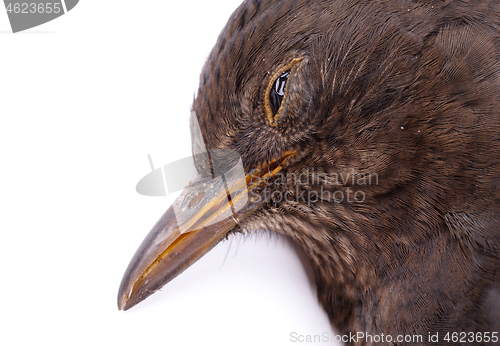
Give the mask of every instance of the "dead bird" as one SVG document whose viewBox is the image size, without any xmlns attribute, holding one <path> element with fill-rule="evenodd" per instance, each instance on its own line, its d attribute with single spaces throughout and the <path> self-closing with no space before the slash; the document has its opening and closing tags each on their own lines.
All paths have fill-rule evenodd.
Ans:
<svg viewBox="0 0 500 346">
<path fill-rule="evenodd" d="M 395 337 L 376 343 L 390 345 L 409 343 L 395 338 L 399 335 L 423 335 L 420 344 L 495 344 L 500 338 L 500 5 L 497 1 L 390 1 L 247 0 L 235 11 L 224 28 L 201 73 L 199 90 L 193 105 L 193 151 L 199 176 L 155 225 L 134 256 L 124 276 L 118 295 L 118 309 L 129 309 L 166 284 L 223 239 L 236 232 L 248 233 L 261 228 L 284 235 L 303 247 L 313 267 L 319 298 L 333 325 L 343 335 L 362 333 Z M 244 175 L 225 175 L 239 161 Z M 367 337 L 345 340 L 347 344 L 371 344 Z"/>
</svg>

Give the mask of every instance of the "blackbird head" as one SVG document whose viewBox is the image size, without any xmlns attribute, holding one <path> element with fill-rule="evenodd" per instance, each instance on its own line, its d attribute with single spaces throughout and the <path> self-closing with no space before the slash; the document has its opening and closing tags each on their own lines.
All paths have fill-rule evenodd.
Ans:
<svg viewBox="0 0 500 346">
<path fill-rule="evenodd" d="M 319 298 L 334 324 L 342 331 L 424 332 L 443 329 L 471 331 L 492 327 L 494 318 L 500 317 L 499 306 L 491 303 L 499 300 L 499 220 L 500 174 L 499 155 L 500 81 L 499 6 L 494 2 L 249 0 L 242 3 L 229 20 L 204 66 L 192 114 L 193 152 L 199 175 L 154 227 L 136 253 L 125 274 L 118 297 L 119 309 L 128 309 L 156 291 L 233 232 L 250 232 L 261 229 L 282 234 L 297 242 L 309 257 L 315 273 Z"/>
</svg>

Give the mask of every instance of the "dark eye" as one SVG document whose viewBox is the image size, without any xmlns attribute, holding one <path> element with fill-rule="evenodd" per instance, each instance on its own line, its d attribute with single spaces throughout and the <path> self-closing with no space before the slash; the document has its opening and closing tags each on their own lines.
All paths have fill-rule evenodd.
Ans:
<svg viewBox="0 0 500 346">
<path fill-rule="evenodd" d="M 277 114 L 280 107 L 285 94 L 286 86 L 287 81 L 290 74 L 289 69 L 279 76 L 274 83 L 270 91 L 269 98 L 270 105 L 274 116 Z"/>
<path fill-rule="evenodd" d="M 278 69 L 271 77 L 268 82 L 264 95 L 264 112 L 268 122 L 271 127 L 276 127 L 280 118 L 281 118 L 286 114 L 288 106 L 290 94 L 293 83 L 294 74 L 296 71 L 296 65 L 304 58 L 295 58 L 289 63 Z"/>
</svg>

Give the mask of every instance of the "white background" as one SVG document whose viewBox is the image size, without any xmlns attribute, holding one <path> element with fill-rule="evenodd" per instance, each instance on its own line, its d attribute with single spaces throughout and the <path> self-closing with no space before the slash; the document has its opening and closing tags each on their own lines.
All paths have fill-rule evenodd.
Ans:
<svg viewBox="0 0 500 346">
<path fill-rule="evenodd" d="M 189 113 L 202 66 L 226 21 L 239 4 L 240 0 L 144 1 L 101 1 L 83 0 L 67 14 L 53 21 L 21 33 L 11 34 L 6 12 L 0 9 L 0 146 L 1 150 L 0 279 L 1 307 L 0 344 L 9 345 L 294 345 L 289 333 L 308 334 L 333 333 L 326 316 L 318 304 L 315 289 L 306 264 L 288 242 L 264 233 L 249 237 L 237 236 L 220 245 L 156 294 L 127 312 L 117 311 L 116 298 L 122 275 L 137 247 L 173 199 L 141 196 L 135 190 L 136 183 L 151 170 L 146 154 L 151 154 L 157 167 L 190 155 Z"/>
</svg>

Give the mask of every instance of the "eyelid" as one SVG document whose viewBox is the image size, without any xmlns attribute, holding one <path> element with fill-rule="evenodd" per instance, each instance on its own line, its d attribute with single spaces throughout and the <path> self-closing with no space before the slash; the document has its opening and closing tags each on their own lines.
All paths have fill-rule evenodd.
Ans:
<svg viewBox="0 0 500 346">
<path fill-rule="evenodd" d="M 294 58 L 291 62 L 284 66 L 283 66 L 276 71 L 271 78 L 266 89 L 264 97 L 264 108 L 267 119 L 271 127 L 276 127 L 278 123 L 278 119 L 282 116 L 286 109 L 285 103 L 287 103 L 290 89 L 292 75 L 293 76 L 293 72 L 292 68 L 304 58 Z M 282 103 L 276 115 L 273 114 L 272 109 L 270 103 L 270 93 L 275 81 L 287 70 L 290 70 L 290 75 L 285 87 L 285 92 Z"/>
</svg>

